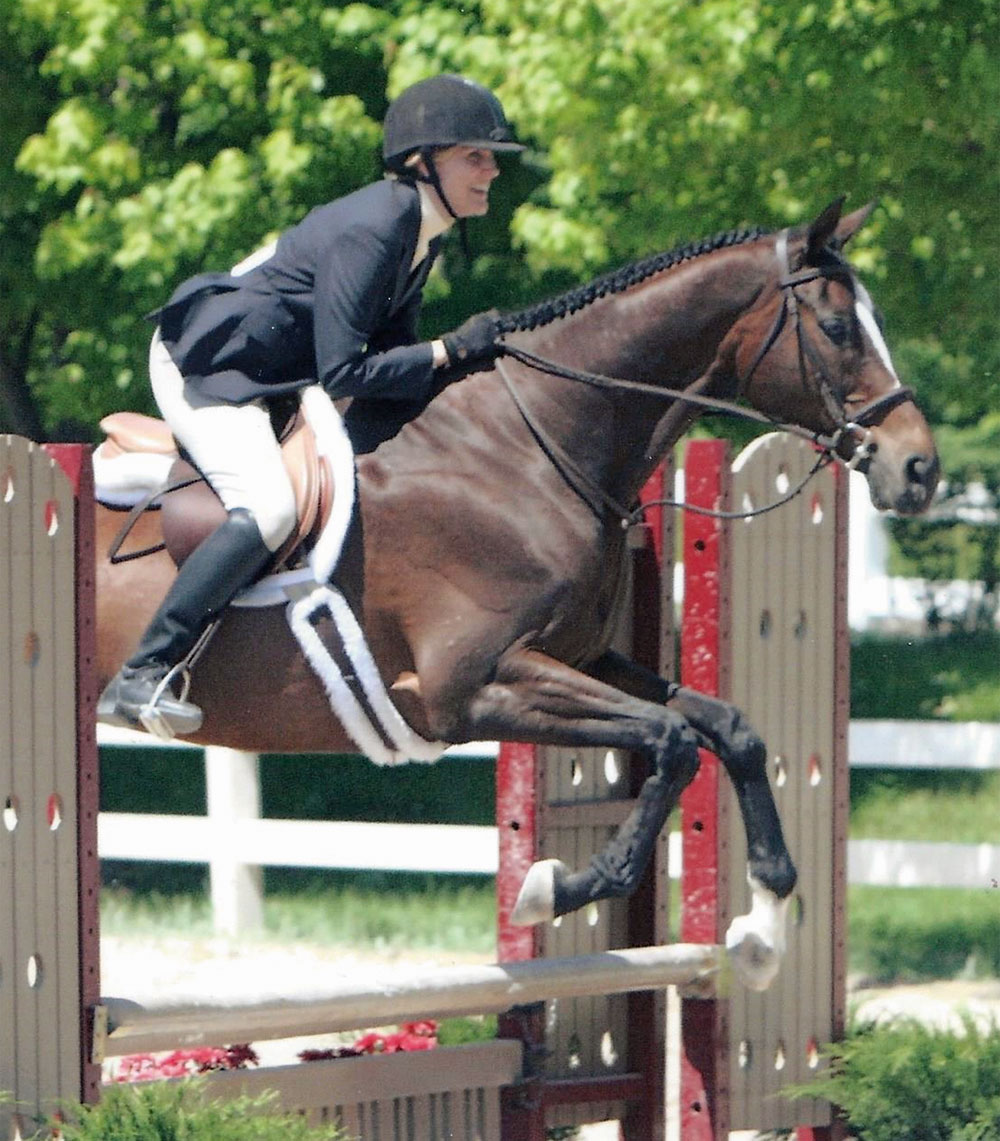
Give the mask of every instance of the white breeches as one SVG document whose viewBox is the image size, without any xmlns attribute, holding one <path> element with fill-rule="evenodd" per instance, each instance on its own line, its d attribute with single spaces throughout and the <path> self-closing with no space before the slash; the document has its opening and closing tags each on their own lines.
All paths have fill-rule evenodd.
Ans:
<svg viewBox="0 0 1000 1141">
<path fill-rule="evenodd" d="M 149 365 L 152 391 L 166 424 L 220 497 L 227 511 L 242 507 L 253 514 L 268 550 L 276 551 L 292 531 L 296 518 L 295 497 L 270 420 L 267 408 L 261 400 L 237 406 L 203 397 L 187 383 L 156 331 L 151 344 Z"/>
</svg>

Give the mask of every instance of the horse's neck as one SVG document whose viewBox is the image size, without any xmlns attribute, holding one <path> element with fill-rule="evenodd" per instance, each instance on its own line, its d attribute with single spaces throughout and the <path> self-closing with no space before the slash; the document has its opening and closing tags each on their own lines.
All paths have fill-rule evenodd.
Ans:
<svg viewBox="0 0 1000 1141">
<path fill-rule="evenodd" d="M 729 328 L 758 295 L 764 280 L 767 258 L 758 242 L 724 248 L 681 263 L 619 293 L 610 294 L 565 317 L 525 335 L 527 346 L 564 364 L 669 387 L 682 387 L 706 372 Z"/>
<path fill-rule="evenodd" d="M 738 318 L 757 298 L 765 280 L 765 263 L 758 243 L 716 251 L 683 263 L 621 293 L 605 297 L 569 316 L 526 336 L 525 345 L 544 356 L 579 369 L 675 389 L 692 387 L 706 394 L 726 395 L 727 372 L 718 358 L 723 340 Z M 697 416 L 697 411 L 680 403 L 667 407 L 661 398 L 619 394 L 613 399 L 592 390 L 574 395 L 573 404 L 581 412 L 562 430 L 576 436 L 562 441 L 619 499 L 631 500 L 670 447 Z M 552 404 L 566 404 L 566 380 L 549 384 Z M 580 448 L 581 434 L 586 435 L 586 448 Z M 610 418 L 609 431 L 601 424 Z"/>
</svg>

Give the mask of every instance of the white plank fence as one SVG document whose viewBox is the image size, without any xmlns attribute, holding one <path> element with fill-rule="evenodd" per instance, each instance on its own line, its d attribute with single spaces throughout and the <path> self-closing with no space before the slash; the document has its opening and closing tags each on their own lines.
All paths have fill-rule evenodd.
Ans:
<svg viewBox="0 0 1000 1141">
<path fill-rule="evenodd" d="M 99 853 L 102 858 L 209 864 L 214 925 L 219 933 L 238 934 L 261 926 L 261 867 L 271 866 L 455 873 L 495 874 L 497 867 L 497 831 L 490 826 L 279 820 L 261 818 L 257 756 L 212 746 L 205 749 L 207 816 L 101 813 L 99 819 Z M 851 766 L 982 770 L 1000 768 L 1000 724 L 855 720 L 850 724 L 849 753 Z M 885 886 L 989 887 L 1000 884 L 1000 822 L 996 843 L 964 844 L 878 840 L 850 840 L 848 850 L 848 875 L 850 883 Z M 148 735 L 99 727 L 101 746 L 139 745 L 149 747 L 160 744 Z M 494 760 L 497 747 L 488 742 L 452 749 L 447 754 Z M 680 837 L 675 833 L 670 851 L 670 875 L 680 875 Z"/>
</svg>

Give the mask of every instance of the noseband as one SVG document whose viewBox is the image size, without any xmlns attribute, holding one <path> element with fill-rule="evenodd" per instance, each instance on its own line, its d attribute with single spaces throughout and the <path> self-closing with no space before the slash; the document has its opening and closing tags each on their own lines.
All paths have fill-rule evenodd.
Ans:
<svg viewBox="0 0 1000 1141">
<path fill-rule="evenodd" d="M 876 451 L 869 425 L 897 405 L 915 398 L 912 389 L 901 385 L 867 403 L 849 419 L 836 396 L 833 379 L 822 356 L 807 335 L 801 316 L 801 302 L 795 288 L 811 281 L 849 273 L 843 261 L 830 268 L 812 268 L 791 274 L 787 249 L 787 229 L 777 236 L 776 252 L 780 267 L 781 306 L 767 335 L 763 340 L 746 375 L 739 381 L 738 390 L 744 392 L 763 361 L 782 335 L 790 316 L 794 319 L 800 376 L 804 387 L 815 393 L 835 427 L 832 433 L 816 432 L 771 417 L 733 401 L 570 368 L 509 343 L 504 343 L 501 352 L 537 371 L 604 389 L 682 402 L 710 411 L 728 414 L 804 438 L 819 450 L 819 458 L 801 484 L 772 504 L 747 512 L 724 512 L 690 508 L 716 517 L 740 519 L 767 513 L 796 497 L 821 467 L 838 460 L 853 471 Z M 626 509 L 589 476 L 545 430 L 525 404 L 501 358 L 496 359 L 496 367 L 515 404 L 538 443 L 577 494 L 602 518 L 605 510 L 615 513 L 625 528 L 634 524 L 646 508 Z M 855 437 L 854 449 L 847 460 L 838 451 L 846 438 Z M 684 507 L 689 506 L 666 498 L 656 503 Z"/>
</svg>

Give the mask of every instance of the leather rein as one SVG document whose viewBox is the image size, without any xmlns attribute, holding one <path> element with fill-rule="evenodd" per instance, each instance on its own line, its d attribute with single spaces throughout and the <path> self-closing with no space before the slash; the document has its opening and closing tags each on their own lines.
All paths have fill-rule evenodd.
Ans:
<svg viewBox="0 0 1000 1141">
<path fill-rule="evenodd" d="M 803 327 L 797 286 L 846 272 L 847 266 L 842 262 L 832 269 L 812 268 L 792 274 L 787 259 L 787 229 L 779 235 L 776 247 L 781 273 L 782 304 L 768 333 L 762 341 L 747 372 L 738 385 L 744 391 L 792 317 L 795 329 L 800 376 L 804 386 L 815 393 L 835 427 L 831 433 L 813 432 L 798 425 L 776 419 L 734 401 L 571 368 L 505 341 L 502 353 L 539 372 L 610 391 L 656 397 L 734 416 L 798 436 L 813 444 L 820 453 L 815 464 L 799 484 L 775 502 L 753 510 L 736 512 L 714 511 L 666 498 L 650 501 L 633 508 L 625 507 L 586 473 L 556 440 L 549 435 L 527 406 L 504 365 L 503 357 L 497 357 L 496 368 L 517 408 L 536 441 L 576 494 L 602 519 L 606 510 L 618 518 L 624 530 L 638 522 L 648 506 L 673 506 L 720 519 L 747 519 L 770 512 L 795 498 L 819 470 L 837 460 L 854 470 L 874 453 L 869 424 L 899 404 L 914 399 L 913 389 L 901 385 L 865 404 L 849 418 L 835 394 L 835 385 L 828 367 Z M 850 436 L 856 436 L 853 452 L 846 461 L 839 454 L 840 445 Z"/>
</svg>

